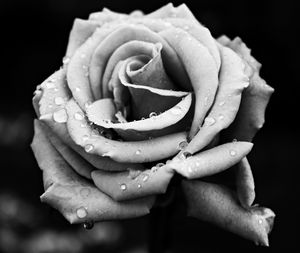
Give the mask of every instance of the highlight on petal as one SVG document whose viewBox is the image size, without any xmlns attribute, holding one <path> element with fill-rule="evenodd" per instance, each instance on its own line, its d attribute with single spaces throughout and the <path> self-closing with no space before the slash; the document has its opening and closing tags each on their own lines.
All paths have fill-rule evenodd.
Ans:
<svg viewBox="0 0 300 253">
<path fill-rule="evenodd" d="M 160 164 L 159 164 L 151 169 L 140 171 L 134 170 L 129 168 L 128 171 L 121 172 L 117 173 L 109 173 L 99 170 L 92 172 L 91 176 L 96 186 L 103 192 L 111 197 L 117 201 L 122 201 L 127 199 L 131 199 L 165 193 L 165 192 L 170 181 L 173 176 L 174 172 L 165 166 L 160 167 Z"/>
<path fill-rule="evenodd" d="M 238 138 L 240 140 L 251 141 L 255 135 L 258 130 L 263 127 L 265 116 L 265 111 L 270 98 L 275 89 L 266 84 L 266 82 L 259 76 L 259 72 L 261 65 L 259 62 L 257 62 L 251 54 L 251 51 L 238 37 L 232 41 L 228 38 L 223 36 L 224 37 L 219 38 L 219 41 L 234 50 L 244 61 L 247 67 L 247 70 L 250 81 L 250 83 L 243 93 L 241 104 L 239 111 L 235 120 L 228 130 L 225 131 L 224 135 L 226 139 L 234 138 Z"/>
<path fill-rule="evenodd" d="M 67 104 L 66 108 L 68 115 L 68 120 L 67 125 L 69 133 L 71 137 L 77 145 L 79 145 L 85 148 L 86 152 L 105 157 L 109 157 L 118 162 L 131 163 L 142 163 L 160 160 L 174 155 L 178 152 L 176 144 L 186 140 L 186 133 L 182 132 L 168 135 L 156 138 L 150 140 L 140 141 L 122 142 L 108 139 L 98 134 L 92 134 L 92 129 L 88 124 L 80 108 L 72 98 Z M 76 119 L 76 115 L 81 115 L 81 117 Z M 86 127 L 80 127 L 83 123 Z"/>
<path fill-rule="evenodd" d="M 184 31 L 180 29 L 169 29 L 160 33 L 176 51 L 184 65 L 192 84 L 196 98 L 195 110 L 194 117 L 190 132 L 190 137 L 193 137 L 198 131 L 200 126 L 201 126 L 205 116 L 213 103 L 218 86 L 218 70 L 213 58 L 206 47 L 204 47 L 201 43 Z"/>
<path fill-rule="evenodd" d="M 41 131 L 37 131 L 32 144 L 32 148 L 39 165 L 43 171 L 43 175 L 45 187 L 45 192 L 41 197 L 41 201 L 49 204 L 61 212 L 66 219 L 71 223 L 78 223 L 99 221 L 130 218 L 141 216 L 148 213 L 154 202 L 154 197 L 150 197 L 124 202 L 116 202 L 99 190 L 86 180 L 76 174 L 50 143 L 45 134 Z"/>
<path fill-rule="evenodd" d="M 222 66 L 221 66 L 219 87 L 212 107 L 199 131 L 186 148 L 181 152 L 195 153 L 207 146 L 220 131 L 228 127 L 234 120 L 239 109 L 243 89 L 249 85 L 249 80 L 244 71 L 244 64 L 241 58 L 234 52 L 228 48 L 220 46 L 220 51 L 222 62 Z"/>
<path fill-rule="evenodd" d="M 253 204 L 255 197 L 255 192 L 254 188 L 255 188 L 254 184 L 254 180 L 250 165 L 246 157 L 244 157 L 237 165 L 235 169 L 236 185 L 237 190 L 237 194 L 239 201 L 243 207 L 248 208 Z"/>
<path fill-rule="evenodd" d="M 273 211 L 267 208 L 257 206 L 246 209 L 239 205 L 239 204 L 234 193 L 224 186 L 194 180 L 190 181 L 184 180 L 182 186 L 187 203 L 188 215 L 200 219 L 204 221 L 213 223 L 222 228 L 228 230 L 254 242 L 259 245 L 268 246 L 268 237 L 273 225 L 275 215 Z"/>
<path fill-rule="evenodd" d="M 190 157 L 181 159 L 177 156 L 167 165 L 173 169 L 180 174 L 190 179 L 198 178 L 211 175 L 216 174 L 231 167 L 237 163 L 251 151 L 253 144 L 248 142 L 233 142 L 217 146 L 208 150 L 199 153 Z"/>
</svg>

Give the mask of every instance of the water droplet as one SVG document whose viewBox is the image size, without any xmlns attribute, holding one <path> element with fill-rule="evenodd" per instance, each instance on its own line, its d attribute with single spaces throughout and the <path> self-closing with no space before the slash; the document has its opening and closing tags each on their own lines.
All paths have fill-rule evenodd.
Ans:
<svg viewBox="0 0 300 253">
<path fill-rule="evenodd" d="M 51 89 L 55 87 L 55 84 L 49 80 L 46 84 L 45 83 L 46 88 Z"/>
<path fill-rule="evenodd" d="M 141 120 L 145 120 L 145 117 L 142 117 Z"/>
<path fill-rule="evenodd" d="M 80 190 L 80 194 L 83 198 L 87 198 L 89 195 L 91 191 L 89 188 L 83 188 Z"/>
<path fill-rule="evenodd" d="M 76 92 L 79 92 L 80 90 L 79 86 L 78 88 L 77 86 L 75 89 Z"/>
<path fill-rule="evenodd" d="M 91 144 L 87 144 L 85 147 L 85 151 L 89 153 L 90 152 L 94 149 L 94 146 Z"/>
<path fill-rule="evenodd" d="M 88 230 L 92 229 L 94 226 L 94 222 L 92 221 L 86 221 L 85 223 L 84 221 L 83 227 Z"/>
<path fill-rule="evenodd" d="M 87 210 L 83 207 L 81 207 L 77 209 L 76 213 L 79 219 L 80 217 L 81 219 L 86 217 L 88 213 L 87 214 Z"/>
<path fill-rule="evenodd" d="M 67 122 L 68 117 L 67 113 L 65 109 L 62 109 L 53 113 L 53 120 L 58 123 L 63 123 Z"/>
<path fill-rule="evenodd" d="M 237 139 L 233 139 L 232 142 L 235 143 L 237 142 Z"/>
<path fill-rule="evenodd" d="M 65 103 L 65 102 L 64 98 L 60 97 L 56 97 L 54 100 L 56 105 L 61 105 Z"/>
<path fill-rule="evenodd" d="M 137 150 L 135 153 L 136 155 L 140 155 L 141 154 L 141 150 Z"/>
<path fill-rule="evenodd" d="M 151 112 L 149 115 L 150 118 L 158 116 L 157 115 L 157 113 L 155 112 Z"/>
<path fill-rule="evenodd" d="M 211 117 L 207 117 L 206 119 L 205 117 L 205 123 L 204 121 L 205 125 L 211 126 L 215 124 L 216 120 L 215 119 Z"/>
<path fill-rule="evenodd" d="M 93 102 L 89 101 L 84 104 L 84 105 L 86 109 L 90 106 L 91 106 L 92 103 Z"/>
<path fill-rule="evenodd" d="M 259 219 L 258 222 L 260 224 L 264 223 L 263 222 L 262 219 Z"/>
<path fill-rule="evenodd" d="M 141 171 L 140 170 L 136 170 L 129 168 L 128 167 L 129 175 L 128 173 L 128 178 L 132 179 L 133 180 L 137 178 L 141 173 Z"/>
<path fill-rule="evenodd" d="M 141 184 L 138 184 L 137 186 L 139 189 L 142 188 Z"/>
<path fill-rule="evenodd" d="M 84 117 L 83 113 L 80 112 L 76 112 L 74 115 L 74 117 L 75 119 L 80 121 L 84 119 Z"/>
<path fill-rule="evenodd" d="M 154 166 L 151 168 L 151 172 L 155 173 L 158 169 L 158 167 Z"/>
<path fill-rule="evenodd" d="M 143 182 L 145 182 L 149 179 L 149 175 L 147 174 L 145 174 L 142 179 Z"/>
<path fill-rule="evenodd" d="M 180 115 L 182 112 L 182 108 L 180 106 L 176 106 L 172 108 L 171 107 L 170 112 L 175 115 Z"/>
<path fill-rule="evenodd" d="M 124 191 L 128 188 L 127 187 L 126 184 L 121 184 L 120 187 L 121 190 Z"/>
<path fill-rule="evenodd" d="M 187 141 L 183 141 L 178 144 L 178 149 L 181 150 L 185 149 L 187 147 L 188 143 Z"/>
<path fill-rule="evenodd" d="M 162 163 L 158 163 L 157 165 L 156 163 L 156 167 L 160 168 L 164 166 L 166 164 Z"/>
<path fill-rule="evenodd" d="M 197 161 L 195 164 L 196 167 L 199 167 L 200 165 L 199 161 L 198 163 Z"/>
<path fill-rule="evenodd" d="M 231 150 L 230 151 L 230 155 L 232 156 L 236 156 L 237 153 L 235 152 L 237 151 Z"/>
<path fill-rule="evenodd" d="M 221 113 L 218 118 L 219 120 L 223 120 L 224 118 L 224 117 Z"/>
<path fill-rule="evenodd" d="M 53 106 L 54 105 L 50 104 L 49 103 L 48 108 L 52 108 Z"/>
<path fill-rule="evenodd" d="M 83 135 L 82 139 L 84 142 L 88 140 L 89 138 L 89 136 L 87 135 Z"/>
<path fill-rule="evenodd" d="M 183 152 L 182 155 L 184 159 L 191 157 L 193 155 L 189 152 Z"/>
<path fill-rule="evenodd" d="M 58 88 L 54 88 L 54 91 L 57 92 L 58 90 Z"/>
<path fill-rule="evenodd" d="M 70 58 L 66 56 L 65 57 L 64 56 L 62 60 L 63 64 L 68 64 L 70 62 Z"/>
<path fill-rule="evenodd" d="M 219 104 L 219 106 L 223 106 L 225 103 L 225 101 L 221 101 Z"/>
<path fill-rule="evenodd" d="M 81 122 L 80 127 L 84 128 L 88 125 L 85 123 L 86 122 L 82 123 Z"/>
</svg>

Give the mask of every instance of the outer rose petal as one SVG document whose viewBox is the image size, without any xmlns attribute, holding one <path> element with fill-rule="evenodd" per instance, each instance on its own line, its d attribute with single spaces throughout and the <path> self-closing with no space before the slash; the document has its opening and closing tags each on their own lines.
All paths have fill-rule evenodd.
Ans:
<svg viewBox="0 0 300 253">
<path fill-rule="evenodd" d="M 251 54 L 251 52 L 239 37 L 232 41 L 226 37 L 221 37 L 219 40 L 220 42 L 236 51 L 245 62 L 248 68 L 248 73 L 250 80 L 250 84 L 246 90 L 243 93 L 241 104 L 239 111 L 235 120 L 231 126 L 225 131 L 224 135 L 226 139 L 235 138 L 239 140 L 251 141 L 255 135 L 258 130 L 263 127 L 264 121 L 264 117 L 266 108 L 274 89 L 268 85 L 266 83 L 259 75 L 259 71 L 261 64 L 256 61 Z"/>
<path fill-rule="evenodd" d="M 244 157 L 237 165 L 235 169 L 236 179 L 236 185 L 238 198 L 242 206 L 246 208 L 250 207 L 253 203 L 255 198 L 254 184 L 254 180 L 250 165 L 246 157 Z"/>
<path fill-rule="evenodd" d="M 234 194 L 230 190 L 223 186 L 197 181 L 189 181 L 185 180 L 182 185 L 187 202 L 189 216 L 195 217 L 207 222 L 211 222 L 223 228 L 253 241 L 257 244 L 268 246 L 268 235 L 272 228 L 275 215 L 272 210 L 262 207 L 252 207 L 248 209 L 245 209 L 239 205 Z"/>
<path fill-rule="evenodd" d="M 169 29 L 160 33 L 176 51 L 182 61 L 191 81 L 195 93 L 196 99 L 195 110 L 194 117 L 190 132 L 190 137 L 193 137 L 198 131 L 200 126 L 201 126 L 205 116 L 212 104 L 218 87 L 218 70 L 213 58 L 206 47 L 204 47 L 201 43 L 184 31 L 180 29 Z"/>
<path fill-rule="evenodd" d="M 101 171 L 96 171 L 92 172 L 92 178 L 96 186 L 102 191 L 114 199 L 114 200 L 121 201 L 128 199 L 138 198 L 151 195 L 165 193 L 166 190 L 170 181 L 173 176 L 174 172 L 167 167 L 168 166 L 164 166 L 159 168 L 155 167 L 151 170 L 146 170 L 142 172 L 141 171 L 131 170 L 125 172 L 115 173 L 109 173 Z"/>
<path fill-rule="evenodd" d="M 212 107 L 205 120 L 203 125 L 198 133 L 191 141 L 187 147 L 181 152 L 195 153 L 207 146 L 220 131 L 228 127 L 234 120 L 238 111 L 242 95 L 242 91 L 249 85 L 249 80 L 244 71 L 245 66 L 241 58 L 234 52 L 228 48 L 220 46 L 220 51 L 222 62 L 219 80 L 220 79 L 219 87 Z"/>
<path fill-rule="evenodd" d="M 176 157 L 167 165 L 182 175 L 190 179 L 198 178 L 211 175 L 216 174 L 222 171 L 231 167 L 237 163 L 251 151 L 253 144 L 246 142 L 236 142 L 232 143 L 229 143 L 217 146 L 208 150 L 204 151 L 192 156 L 185 159 L 181 159 Z"/>
<path fill-rule="evenodd" d="M 55 208 L 59 210 L 70 223 L 81 223 L 87 221 L 98 221 L 129 218 L 141 216 L 147 214 L 154 202 L 154 198 L 150 197 L 126 202 L 116 202 L 100 191 L 87 181 L 75 173 L 72 169 L 64 160 L 50 143 L 45 134 L 36 124 L 35 132 L 35 136 L 32 143 L 32 148 L 33 150 L 39 165 L 43 172 L 45 188 L 45 193 L 41 196 L 41 200 L 51 205 Z"/>
</svg>

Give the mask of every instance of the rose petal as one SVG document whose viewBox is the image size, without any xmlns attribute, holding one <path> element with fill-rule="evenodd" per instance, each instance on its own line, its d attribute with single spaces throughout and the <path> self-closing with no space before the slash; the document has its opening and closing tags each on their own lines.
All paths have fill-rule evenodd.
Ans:
<svg viewBox="0 0 300 253">
<path fill-rule="evenodd" d="M 190 179 L 198 178 L 211 175 L 216 174 L 231 167 L 237 163 L 251 151 L 253 144 L 248 142 L 235 142 L 233 143 L 228 143 L 220 145 L 187 158 L 181 159 L 177 157 L 172 160 L 168 165 L 170 167 L 180 174 Z"/>
<path fill-rule="evenodd" d="M 69 38 L 68 44 L 66 52 L 66 57 L 71 58 L 76 50 L 93 34 L 96 29 L 98 25 L 98 23 L 93 21 L 88 20 L 84 20 L 77 18 L 74 21 L 72 29 L 70 33 Z"/>
<path fill-rule="evenodd" d="M 90 73 L 90 63 L 91 57 L 94 51 L 101 41 L 102 41 L 118 26 L 104 26 L 100 28 L 102 29 L 97 29 L 90 38 L 86 40 L 84 44 L 79 47 L 74 54 L 69 63 L 67 69 L 67 77 L 68 85 L 71 91 L 74 98 L 83 110 L 85 110 L 85 104 L 95 101 L 91 89 L 89 77 Z M 101 93 L 100 87 L 98 87 L 99 92 Z"/>
<path fill-rule="evenodd" d="M 92 20 L 97 22 L 101 25 L 105 23 L 110 23 L 110 22 L 122 19 L 124 19 L 128 18 L 128 15 L 126 14 L 116 12 L 112 11 L 107 8 L 103 8 L 103 10 L 99 12 L 94 12 L 89 15 L 89 20 Z"/>
<path fill-rule="evenodd" d="M 113 118 L 103 117 L 99 114 L 95 118 L 89 115 L 93 114 L 90 110 L 90 106 L 88 109 L 88 114 L 89 119 L 96 124 L 102 126 L 106 128 L 119 129 L 126 130 L 130 129 L 138 131 L 145 131 L 158 130 L 175 124 L 181 120 L 188 112 L 192 102 L 192 96 L 193 95 L 189 94 L 173 107 L 166 111 L 156 116 L 154 116 L 141 120 L 129 122 L 115 123 L 107 120 L 107 119 L 111 120 Z M 97 114 L 93 108 L 94 115 Z"/>
<path fill-rule="evenodd" d="M 72 98 L 66 106 L 68 117 L 67 127 L 71 137 L 75 143 L 85 148 L 87 152 L 101 156 L 109 157 L 118 162 L 133 163 L 138 163 L 149 162 L 163 159 L 172 156 L 178 152 L 176 147 L 178 142 L 179 143 L 186 140 L 186 133 L 184 132 L 168 135 L 161 137 L 155 138 L 151 140 L 131 142 L 121 142 L 108 139 L 96 134 L 94 135 L 91 134 L 92 130 L 88 125 L 85 118 L 78 120 L 76 119 L 75 114 L 79 113 L 83 114 L 80 108 Z M 80 124 L 86 124 L 88 127 L 81 127 Z"/>
<path fill-rule="evenodd" d="M 59 124 L 54 121 L 52 114 L 48 114 L 39 119 L 43 122 L 50 128 L 49 131 L 52 131 L 65 143 L 96 168 L 101 169 L 107 171 L 121 171 L 125 170 L 129 167 L 142 170 L 143 166 L 140 164 L 127 163 L 123 163 L 117 162 L 107 157 L 103 157 L 96 155 L 87 153 L 82 147 L 76 145 L 70 136 L 67 128 L 66 124 Z M 86 121 L 81 123 L 79 127 L 85 128 L 88 127 Z M 91 130 L 87 132 L 91 135 L 95 135 L 98 136 L 99 134 L 95 132 L 95 133 Z M 84 140 L 89 136 L 84 135 L 79 136 Z"/>
<path fill-rule="evenodd" d="M 45 202 L 51 205 L 55 208 L 59 210 L 70 223 L 80 223 L 88 221 L 99 221 L 115 219 L 120 219 L 136 217 L 144 215 L 148 213 L 154 202 L 154 198 L 151 197 L 124 202 L 116 202 L 100 191 L 86 180 L 78 176 L 64 160 L 50 143 L 45 134 L 37 131 L 32 144 L 32 147 L 40 168 L 43 170 L 43 174 L 45 187 L 45 192 L 41 197 L 41 201 Z"/>
<path fill-rule="evenodd" d="M 275 215 L 272 210 L 262 207 L 252 207 L 248 209 L 245 209 L 239 205 L 234 194 L 230 190 L 223 186 L 193 180 L 193 181 L 184 180 L 182 185 L 187 202 L 188 214 L 190 216 L 198 218 L 204 221 L 211 222 L 223 228 L 253 241 L 257 244 L 268 246 L 268 235 L 272 228 Z"/>
<path fill-rule="evenodd" d="M 111 197 L 115 200 L 119 201 L 153 195 L 158 194 L 165 193 L 166 190 L 171 178 L 173 177 L 173 171 L 168 169 L 164 166 L 156 169 L 137 172 L 136 170 L 131 170 L 123 172 L 117 173 L 107 173 L 102 171 L 98 171 L 92 172 L 92 178 L 96 186 L 103 192 Z"/>
<path fill-rule="evenodd" d="M 200 130 L 185 149 L 181 152 L 195 153 L 207 146 L 220 131 L 228 127 L 234 120 L 238 111 L 243 89 L 249 85 L 248 78 L 244 72 L 244 65 L 242 59 L 230 49 L 221 46 L 220 49 L 222 64 L 219 80 L 220 79 L 219 86 L 214 103 Z"/>
<path fill-rule="evenodd" d="M 44 125 L 41 121 L 36 120 L 35 119 L 34 124 L 35 133 L 43 132 L 48 138 L 48 139 L 54 147 L 69 165 L 80 175 L 85 177 L 86 178 L 91 179 L 91 172 L 96 169 L 90 164 L 84 160 L 75 152 L 70 148 L 63 143 L 53 132 L 49 131 L 49 128 Z"/>
<path fill-rule="evenodd" d="M 190 132 L 190 137 L 193 137 L 197 132 L 204 119 L 205 116 L 212 104 L 218 87 L 218 70 L 213 58 L 207 49 L 198 41 L 187 33 L 179 29 L 170 29 L 160 33 L 176 51 L 183 63 L 191 81 L 196 97 L 195 112 L 193 121 Z"/>
<path fill-rule="evenodd" d="M 251 141 L 255 135 L 258 130 L 263 127 L 265 116 L 265 111 L 268 103 L 271 96 L 274 91 L 274 89 L 268 85 L 266 83 L 259 75 L 259 71 L 261 64 L 256 61 L 251 55 L 251 51 L 247 47 L 241 40 L 239 37 L 232 41 L 231 42 L 228 38 L 222 37 L 224 39 L 220 39 L 220 42 L 224 43 L 235 51 L 244 59 L 245 63 L 248 67 L 248 73 L 250 80 L 250 84 L 243 93 L 241 104 L 239 111 L 235 120 L 231 126 L 223 133 L 226 139 L 236 138 L 240 140 Z"/>
<path fill-rule="evenodd" d="M 254 184 L 254 180 L 250 165 L 246 157 L 244 157 L 237 165 L 235 169 L 236 178 L 236 182 L 237 194 L 239 201 L 243 207 L 247 208 L 251 206 L 253 204 L 255 197 L 255 192 L 254 188 L 255 188 Z"/>
<path fill-rule="evenodd" d="M 177 55 L 174 51 L 168 44 L 168 43 L 157 34 L 153 32 L 149 29 L 143 26 L 137 25 L 124 25 L 119 27 L 116 31 L 112 32 L 109 36 L 100 43 L 93 55 L 90 66 L 90 77 L 91 85 L 95 98 L 98 99 L 100 98 L 99 87 L 104 73 L 105 67 L 110 57 L 115 50 L 126 42 L 134 40 L 140 40 L 148 42 L 156 43 L 160 42 L 163 46 L 162 54 L 166 69 L 168 73 L 172 73 L 174 76 L 174 80 L 185 82 L 189 80 L 181 63 Z M 106 90 L 102 92 L 106 95 Z M 105 89 L 108 87 L 101 87 Z"/>
</svg>

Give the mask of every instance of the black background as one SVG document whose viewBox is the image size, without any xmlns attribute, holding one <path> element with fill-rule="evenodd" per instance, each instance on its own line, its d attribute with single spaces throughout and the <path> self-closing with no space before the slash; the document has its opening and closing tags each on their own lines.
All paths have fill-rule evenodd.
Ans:
<svg viewBox="0 0 300 253">
<path fill-rule="evenodd" d="M 299 100 L 299 43 L 296 39 L 299 29 L 296 24 L 296 1 L 240 1 L 202 0 L 185 2 L 201 22 L 208 27 L 215 37 L 225 34 L 231 37 L 240 36 L 252 50 L 253 55 L 263 64 L 261 72 L 263 77 L 275 90 L 267 110 L 265 126 L 256 136 L 250 158 L 255 177 L 257 196 L 256 202 L 271 208 L 276 212 L 275 226 L 270 237 L 271 248 L 257 247 L 252 243 L 210 225 L 189 219 L 173 220 L 170 231 L 172 252 L 218 252 L 225 251 L 281 252 L 294 249 L 298 246 L 299 235 L 297 231 L 299 227 L 299 178 L 297 174 L 299 168 L 299 140 L 298 136 Z M 30 0 L 24 1 L 0 0 L 0 28 L 1 71 L 0 80 L 0 194 L 10 194 L 31 205 L 43 217 L 37 226 L 30 229 L 28 233 L 43 226 L 52 226 L 59 231 L 73 229 L 55 211 L 51 211 L 39 202 L 39 197 L 42 193 L 41 173 L 38 168 L 29 146 L 32 136 L 32 120 L 34 115 L 31 103 L 32 93 L 35 87 L 59 67 L 67 45 L 68 35 L 75 17 L 87 18 L 89 13 L 99 10 L 104 6 L 116 11 L 128 13 L 135 9 L 141 9 L 146 13 L 154 10 L 168 2 L 153 0 L 149 1 L 49 0 Z M 138 244 L 147 239 L 135 232 L 143 233 L 147 226 L 141 227 L 148 222 L 146 218 L 121 223 L 128 237 L 127 244 Z M 176 6 L 182 1 L 172 1 Z M 5 202 L 0 203 L 3 209 Z M 115 252 L 124 252 L 119 249 Z"/>
</svg>

